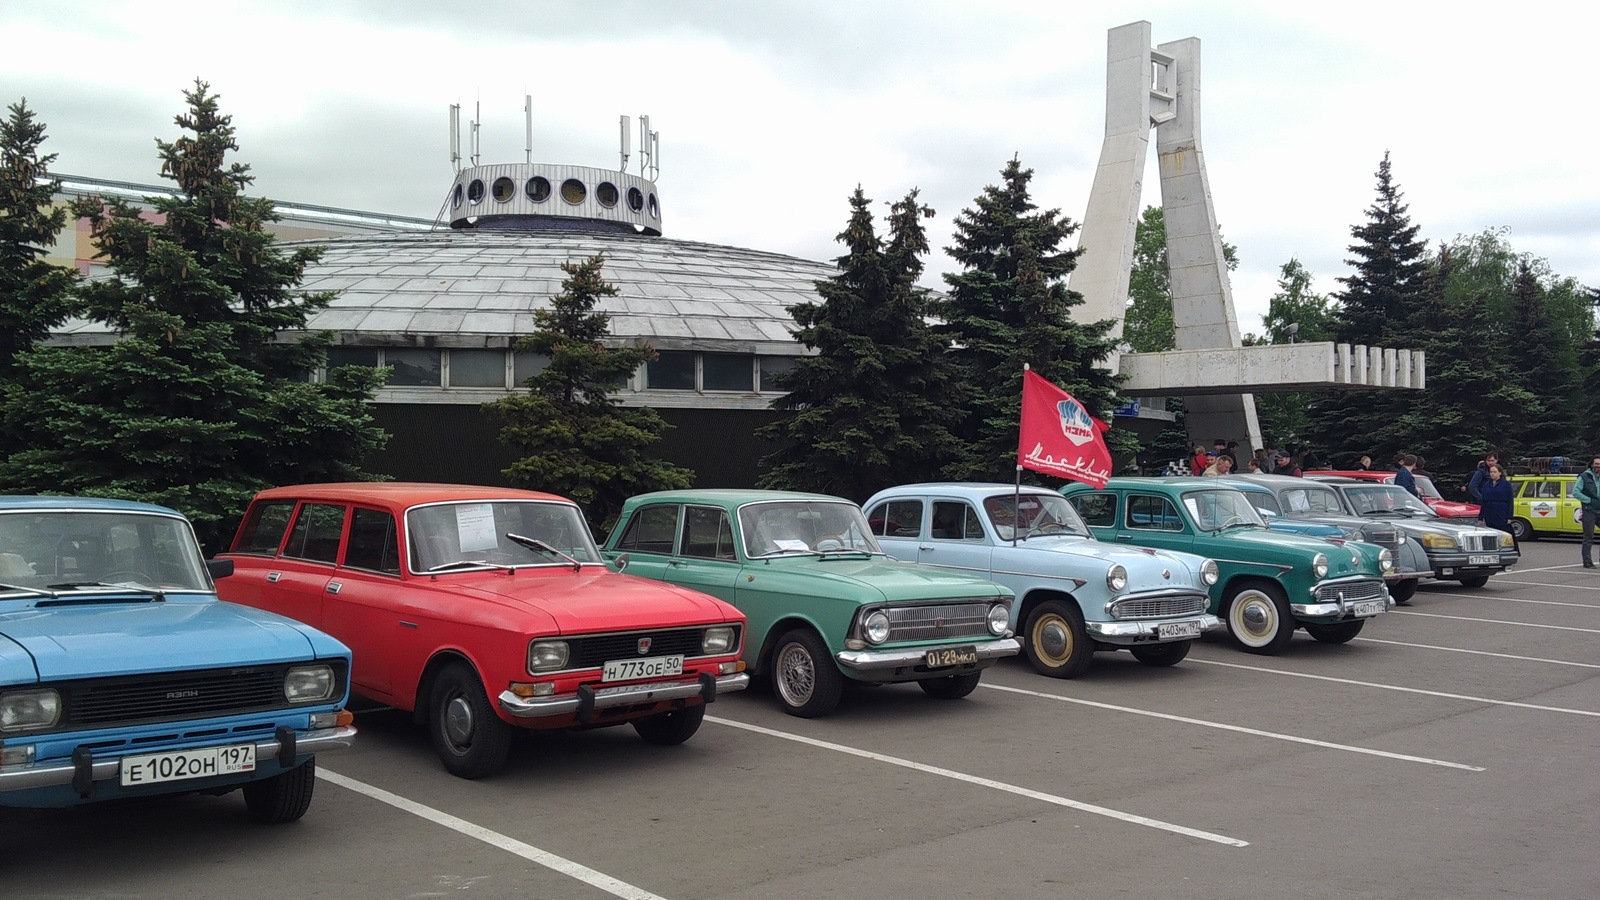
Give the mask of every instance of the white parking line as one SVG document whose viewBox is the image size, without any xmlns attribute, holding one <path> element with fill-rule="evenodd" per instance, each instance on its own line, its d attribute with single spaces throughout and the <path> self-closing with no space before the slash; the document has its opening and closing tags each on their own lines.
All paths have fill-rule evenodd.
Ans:
<svg viewBox="0 0 1600 900">
<path fill-rule="evenodd" d="M 1314 739 L 1147 710 L 1139 709 L 1007 686 L 980 683 L 980 687 L 989 689 L 1144 716 L 1325 748 L 1477 772 L 1486 771 L 1483 767 L 1474 766 L 1442 760 L 1335 743 Z"/>
<path fill-rule="evenodd" d="M 1060 806 L 1235 847 L 1248 847 L 1248 842 L 1220 835 L 1037 791 L 981 777 L 843 745 L 708 715 L 706 721 L 815 747 L 856 756 L 958 781 L 998 790 Z"/>
<path fill-rule="evenodd" d="M 317 777 L 493 846 L 585 883 L 597 889 L 626 900 L 664 900 L 657 895 L 619 880 L 577 863 L 467 821 L 381 789 L 319 767 Z"/>
<path fill-rule="evenodd" d="M 1389 610 L 1389 615 L 1439 618 L 1452 620 L 1544 629 L 1569 631 L 1585 633 L 1600 634 L 1600 629 L 1553 625 L 1506 620 L 1500 620 L 1433 613 L 1428 613 L 1412 610 Z"/>
<path fill-rule="evenodd" d="M 1476 702 L 1485 704 L 1554 712 L 1596 718 L 1600 718 L 1600 712 L 1573 709 L 1486 698 L 1386 684 L 1368 682 L 1225 662 L 1195 658 L 1191 656 L 1187 662 L 1283 675 L 1371 688 Z"/>
<path fill-rule="evenodd" d="M 1360 642 L 1375 643 L 1478 655 L 1515 660 L 1567 666 L 1600 669 L 1600 664 L 1587 663 L 1525 656 L 1470 649 L 1413 643 L 1371 638 L 1358 637 L 1354 640 Z"/>
<path fill-rule="evenodd" d="M 1595 610 L 1600 609 L 1600 605 L 1589 603 L 1578 603 L 1559 601 L 1540 600 L 1520 597 L 1478 593 L 1454 592 L 1429 592 L 1418 596 L 1442 598 L 1451 598 L 1485 600 L 1495 603 L 1521 603 L 1572 607 Z M 1565 585 L 1528 582 L 1517 582 L 1516 584 L 1539 587 L 1556 588 L 1563 590 L 1600 590 L 1600 588 L 1572 588 Z"/>
</svg>

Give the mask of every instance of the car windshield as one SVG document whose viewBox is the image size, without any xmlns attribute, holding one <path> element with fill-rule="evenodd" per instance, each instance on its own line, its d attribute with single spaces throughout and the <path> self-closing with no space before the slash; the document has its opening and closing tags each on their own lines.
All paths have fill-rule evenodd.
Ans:
<svg viewBox="0 0 1600 900">
<path fill-rule="evenodd" d="M 209 591 L 213 588 L 189 522 L 169 515 L 129 512 L 19 511 L 0 515 L 0 586 L 0 597 L 15 588 L 94 592 L 117 586 L 135 586 L 154 590 Z"/>
<path fill-rule="evenodd" d="M 746 554 L 751 559 L 789 554 L 868 553 L 879 554 L 883 552 L 871 534 L 861 510 L 847 501 L 809 500 L 785 500 L 750 503 L 739 508 L 738 517 Z"/>
<path fill-rule="evenodd" d="M 1430 477 L 1418 475 L 1414 476 L 1418 492 L 1421 496 L 1430 499 L 1442 500 L 1445 499 L 1432 481 Z"/>
<path fill-rule="evenodd" d="M 1265 522 L 1244 492 L 1236 490 L 1199 490 L 1183 493 L 1183 504 L 1198 526 L 1204 530 L 1217 530 L 1230 527 L 1255 525 L 1265 527 Z"/>
<path fill-rule="evenodd" d="M 1425 503 L 1399 486 L 1374 484 L 1370 485 L 1348 485 L 1344 487 L 1345 494 L 1355 514 L 1363 516 L 1403 516 L 1426 517 L 1436 515 Z"/>
<path fill-rule="evenodd" d="M 1009 493 L 986 498 L 983 502 L 983 508 L 1000 540 L 1021 540 L 1030 537 L 1067 534 L 1087 537 L 1091 536 L 1085 523 L 1065 497 L 1055 493 L 1045 494 L 1025 493 L 1020 495 Z"/>
<path fill-rule="evenodd" d="M 545 501 L 495 501 L 446 503 L 413 508 L 405 514 L 412 572 L 421 573 L 448 568 L 547 566 L 572 566 L 574 562 L 585 564 L 602 564 L 601 556 L 578 509 L 574 505 Z"/>
</svg>

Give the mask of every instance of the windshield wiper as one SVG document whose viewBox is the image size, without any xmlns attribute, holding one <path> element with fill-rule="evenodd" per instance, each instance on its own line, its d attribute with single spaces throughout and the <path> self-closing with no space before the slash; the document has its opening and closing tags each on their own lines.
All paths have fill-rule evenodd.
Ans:
<svg viewBox="0 0 1600 900">
<path fill-rule="evenodd" d="M 575 558 L 538 539 L 507 532 L 506 538 L 531 549 L 548 553 L 559 557 L 572 565 L 574 572 L 581 571 L 582 563 Z"/>
<path fill-rule="evenodd" d="M 37 588 L 3 583 L 0 583 L 0 591 L 12 591 L 19 592 L 38 597 L 52 597 L 56 596 L 53 592 Z"/>
<path fill-rule="evenodd" d="M 513 567 L 484 560 L 469 560 L 463 559 L 430 567 L 425 571 L 432 573 L 450 570 L 479 567 L 497 569 L 513 570 Z"/>
<path fill-rule="evenodd" d="M 70 590 L 74 591 L 84 588 L 101 588 L 107 592 L 135 594 L 156 602 L 164 602 L 165 596 L 161 589 L 131 583 L 110 583 L 98 581 L 56 583 L 46 585 L 47 592 L 42 592 L 41 596 L 49 597 L 54 605 L 69 603 L 87 603 L 100 602 L 107 599 L 101 591 L 89 596 L 64 597 L 54 591 Z"/>
</svg>

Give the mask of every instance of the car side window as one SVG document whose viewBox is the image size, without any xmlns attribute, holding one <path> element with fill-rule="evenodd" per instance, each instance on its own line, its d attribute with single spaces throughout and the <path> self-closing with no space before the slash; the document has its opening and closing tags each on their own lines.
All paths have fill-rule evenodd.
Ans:
<svg viewBox="0 0 1600 900">
<path fill-rule="evenodd" d="M 931 520 L 931 535 L 932 539 L 949 540 L 980 541 L 985 538 L 978 512 L 969 504 L 963 501 L 935 501 L 933 505 Z"/>
<path fill-rule="evenodd" d="M 889 500 L 877 504 L 866 514 L 872 533 L 879 537 L 902 538 L 917 538 L 921 531 L 924 503 L 920 500 Z"/>
<path fill-rule="evenodd" d="M 336 563 L 345 517 L 345 506 L 314 503 L 307 503 L 302 505 L 296 518 L 283 554 L 288 557 L 328 563 Z"/>
<path fill-rule="evenodd" d="M 666 555 L 672 552 L 677 531 L 678 506 L 669 504 L 659 504 L 645 507 L 635 512 L 618 541 L 617 550 L 627 552 L 656 553 Z"/>
<path fill-rule="evenodd" d="M 1562 497 L 1563 493 L 1560 489 L 1560 483 L 1553 481 L 1542 481 L 1538 483 L 1538 491 L 1536 495 L 1541 498 L 1548 498 L 1553 499 Z"/>
<path fill-rule="evenodd" d="M 344 560 L 344 566 L 398 576 L 400 572 L 396 523 L 393 516 L 383 511 L 361 508 L 352 511 L 349 537 Z"/>
<path fill-rule="evenodd" d="M 729 515 L 725 510 L 715 507 L 687 506 L 684 511 L 684 524 L 680 550 L 682 556 L 712 559 L 731 560 L 736 558 Z"/>
<path fill-rule="evenodd" d="M 252 554 L 276 555 L 288 526 L 296 501 L 292 500 L 260 502 L 251 508 L 233 552 Z"/>
<path fill-rule="evenodd" d="M 1088 526 L 1095 527 L 1111 527 L 1115 525 L 1116 495 L 1108 493 L 1081 493 L 1068 498 Z"/>
<path fill-rule="evenodd" d="M 1184 530 L 1184 521 L 1174 504 L 1166 497 L 1149 495 L 1131 495 L 1127 501 L 1127 512 L 1128 528 L 1168 532 L 1180 532 Z"/>
</svg>

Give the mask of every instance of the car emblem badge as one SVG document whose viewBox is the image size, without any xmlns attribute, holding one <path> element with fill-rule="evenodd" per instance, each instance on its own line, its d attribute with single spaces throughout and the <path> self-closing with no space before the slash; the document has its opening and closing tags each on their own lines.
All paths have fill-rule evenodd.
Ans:
<svg viewBox="0 0 1600 900">
<path fill-rule="evenodd" d="M 944 630 L 946 622 L 944 618 L 935 618 L 934 625 L 937 630 Z"/>
<path fill-rule="evenodd" d="M 1162 574 L 1164 579 L 1170 580 L 1171 577 L 1171 573 L 1169 569 L 1163 569 Z"/>
<path fill-rule="evenodd" d="M 643 654 L 648 653 L 652 645 L 652 638 L 648 637 L 644 637 L 639 639 L 637 643 L 637 652 L 642 655 Z"/>
</svg>

